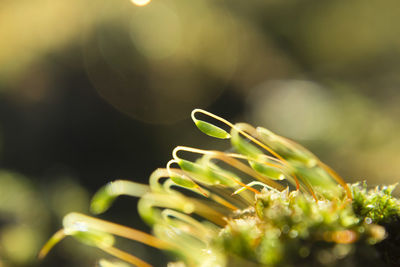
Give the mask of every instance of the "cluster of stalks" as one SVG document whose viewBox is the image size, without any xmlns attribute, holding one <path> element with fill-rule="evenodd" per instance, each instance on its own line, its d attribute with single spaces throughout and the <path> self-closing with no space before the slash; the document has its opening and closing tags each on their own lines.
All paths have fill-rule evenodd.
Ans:
<svg viewBox="0 0 400 267">
<path fill-rule="evenodd" d="M 392 187 L 368 191 L 363 184 L 347 185 L 340 176 L 301 145 L 261 127 L 256 128 L 246 123 L 233 123 L 206 111 L 197 109 L 192 112 L 193 122 L 201 131 L 213 137 L 230 140 L 235 152 L 225 152 L 178 146 L 172 152 L 173 157 L 164 168 L 157 169 L 151 174 L 148 186 L 130 181 L 119 180 L 108 183 L 94 195 L 90 210 L 97 215 L 107 210 L 119 195 L 139 197 L 138 210 L 142 219 L 152 227 L 154 236 L 134 229 L 77 213 L 70 213 L 64 217 L 63 226 L 42 248 L 39 257 L 43 258 L 53 246 L 66 236 L 72 236 L 84 243 L 98 248 L 124 261 L 137 266 L 151 266 L 142 260 L 116 247 L 115 236 L 127 238 L 169 252 L 178 260 L 172 266 L 292 266 L 339 265 L 352 266 L 370 263 L 394 262 L 390 255 L 382 254 L 378 246 L 388 235 L 385 225 L 397 222 L 400 214 L 399 201 L 391 196 Z M 180 155 L 189 153 L 199 156 L 194 162 L 186 159 Z M 102 260 L 100 266 L 112 266 L 111 262 Z M 206 117 L 216 123 L 198 119 L 199 116 Z"/>
</svg>

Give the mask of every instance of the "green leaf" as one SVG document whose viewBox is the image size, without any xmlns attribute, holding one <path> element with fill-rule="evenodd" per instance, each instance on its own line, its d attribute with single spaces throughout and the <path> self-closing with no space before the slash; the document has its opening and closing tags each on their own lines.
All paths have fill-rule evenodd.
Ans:
<svg viewBox="0 0 400 267">
<path fill-rule="evenodd" d="M 253 145 L 243 138 L 240 137 L 239 133 L 235 130 L 232 131 L 232 135 L 231 142 L 232 144 L 238 152 L 242 154 L 253 158 L 257 158 L 263 155 L 262 151 L 255 146 Z"/>
<path fill-rule="evenodd" d="M 250 166 L 256 171 L 261 174 L 266 176 L 271 179 L 276 180 L 282 180 L 286 177 L 285 176 L 282 171 L 281 172 L 278 168 L 269 166 L 268 165 L 252 161 L 249 161 Z"/>
<path fill-rule="evenodd" d="M 294 171 L 296 175 L 297 175 L 302 179 L 306 180 L 311 186 L 317 186 L 334 190 L 335 189 L 337 188 L 337 184 L 331 176 L 325 170 L 318 166 L 316 166 L 312 168 L 308 168 L 300 164 L 296 164 L 292 163 L 293 168 L 294 166 Z"/>
<path fill-rule="evenodd" d="M 196 181 L 209 185 L 218 185 L 233 186 L 237 184 L 230 178 L 232 178 L 237 180 L 241 180 L 237 176 L 229 172 L 219 168 L 215 165 L 209 162 L 204 162 L 200 161 L 201 164 L 192 162 L 182 159 L 178 161 L 178 165 L 182 168 L 181 169 L 189 173 L 191 177 Z M 208 164 L 204 166 L 203 164 Z M 211 166 L 208 165 L 209 163 Z"/>
<path fill-rule="evenodd" d="M 216 179 L 209 176 L 204 166 L 202 166 L 196 163 L 191 162 L 186 160 L 181 159 L 177 162 L 181 169 L 189 173 L 193 179 L 202 183 L 210 185 L 216 184 Z"/>
<path fill-rule="evenodd" d="M 226 171 L 222 169 L 216 169 L 209 167 L 208 166 L 207 171 L 209 176 L 213 178 L 217 181 L 219 181 L 214 184 L 219 184 L 231 187 L 232 187 L 238 184 L 232 179 L 239 181 L 242 180 L 234 174 L 230 172 Z"/>
<path fill-rule="evenodd" d="M 103 232 L 95 230 L 91 230 L 87 231 L 77 231 L 72 234 L 72 236 L 81 242 L 87 245 L 96 247 L 103 246 L 112 246 L 114 242 L 114 237 L 110 234 Z"/>
<path fill-rule="evenodd" d="M 285 159 L 291 161 L 300 163 L 304 165 L 309 168 L 313 167 L 317 164 L 318 160 L 310 151 L 298 144 L 281 137 L 281 136 L 277 135 L 266 129 L 261 127 L 257 127 L 257 132 L 259 133 L 259 137 L 261 141 L 281 156 Z"/>
<path fill-rule="evenodd" d="M 230 134 L 221 128 L 214 125 L 210 123 L 200 120 L 195 120 L 195 124 L 199 130 L 208 135 L 217 138 L 224 139 L 228 139 L 230 138 Z"/>
<path fill-rule="evenodd" d="M 109 208 L 117 197 L 117 195 L 111 193 L 109 189 L 109 184 L 105 185 L 107 186 L 104 186 L 96 192 L 92 199 L 90 206 L 90 211 L 94 214 L 100 214 L 104 212 L 109 209 Z"/>
<path fill-rule="evenodd" d="M 215 184 L 225 185 L 223 186 L 233 187 L 237 185 L 237 184 L 238 183 L 233 180 L 241 181 L 241 179 L 235 174 L 222 168 L 216 164 L 211 161 L 209 157 L 203 157 L 199 159 L 195 162 L 197 163 L 204 167 L 205 173 L 208 176 L 216 180 Z"/>
<path fill-rule="evenodd" d="M 169 177 L 171 178 L 171 180 L 178 185 L 182 186 L 183 187 L 190 188 L 194 188 L 198 187 L 198 185 L 190 179 L 186 177 L 182 176 L 173 175 Z"/>
<path fill-rule="evenodd" d="M 103 246 L 112 246 L 115 242 L 113 235 L 99 230 L 94 228 L 99 227 L 96 223 L 96 219 L 77 213 L 72 212 L 63 217 L 63 221 L 64 231 L 67 235 L 72 236 L 77 239 L 81 242 L 90 246 L 96 246 L 94 247 Z"/>
<path fill-rule="evenodd" d="M 139 197 L 149 191 L 149 186 L 125 180 L 115 180 L 117 181 L 110 182 L 99 190 L 96 193 L 92 199 L 90 208 L 92 213 L 99 214 L 105 212 L 112 204 L 117 197 L 121 195 L 127 195 L 132 196 Z"/>
</svg>

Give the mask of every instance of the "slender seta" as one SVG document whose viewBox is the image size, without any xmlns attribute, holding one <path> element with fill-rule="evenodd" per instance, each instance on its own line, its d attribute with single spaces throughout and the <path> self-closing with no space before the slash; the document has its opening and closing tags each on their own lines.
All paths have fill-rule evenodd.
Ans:
<svg viewBox="0 0 400 267">
<path fill-rule="evenodd" d="M 38 256 L 42 259 L 55 244 L 67 236 L 71 236 L 84 243 L 98 248 L 126 263 L 142 267 L 152 266 L 137 257 L 117 248 L 114 236 L 126 238 L 166 251 L 176 260 L 167 266 L 367 266 L 400 266 L 399 200 L 392 196 L 393 186 L 368 190 L 365 183 L 348 185 L 337 173 L 302 146 L 261 127 L 256 128 L 246 123 L 233 123 L 206 111 L 197 108 L 190 114 L 197 128 L 209 136 L 222 139 L 229 139 L 235 152 L 225 152 L 178 146 L 172 152 L 173 157 L 164 168 L 157 169 L 151 174 L 148 186 L 130 181 L 119 180 L 108 183 L 95 194 L 91 203 L 91 211 L 97 215 L 107 210 L 119 195 L 139 197 L 138 210 L 141 218 L 153 228 L 153 236 L 131 228 L 78 213 L 70 213 L 64 217 L 63 226 L 44 246 Z M 99 266 L 121 266 L 108 260 L 100 260 Z M 194 161 L 184 159 L 189 153 L 199 157 Z"/>
</svg>

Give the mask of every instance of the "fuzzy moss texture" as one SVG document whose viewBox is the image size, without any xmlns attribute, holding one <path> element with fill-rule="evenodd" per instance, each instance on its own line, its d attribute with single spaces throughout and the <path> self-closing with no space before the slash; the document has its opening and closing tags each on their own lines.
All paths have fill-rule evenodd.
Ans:
<svg viewBox="0 0 400 267">
<path fill-rule="evenodd" d="M 215 241 L 224 248 L 225 253 L 229 255 L 229 261 L 227 266 L 399 266 L 400 262 L 400 232 L 399 228 L 400 202 L 391 195 L 394 186 L 373 189 L 368 191 L 365 183 L 361 185 L 357 183 L 350 186 L 353 196 L 353 201 L 344 200 L 316 201 L 311 197 L 296 191 L 291 192 L 287 191 L 280 192 L 263 190 L 262 194 L 258 196 L 254 207 L 238 213 L 231 219 Z"/>
</svg>

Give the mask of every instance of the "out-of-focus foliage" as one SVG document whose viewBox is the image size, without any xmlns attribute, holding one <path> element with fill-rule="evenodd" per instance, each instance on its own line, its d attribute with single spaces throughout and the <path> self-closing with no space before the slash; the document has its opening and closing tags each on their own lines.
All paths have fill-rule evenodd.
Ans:
<svg viewBox="0 0 400 267">
<path fill-rule="evenodd" d="M 317 151 L 333 162 L 337 162 L 337 168 L 341 173 L 345 172 L 349 179 L 366 178 L 372 183 L 379 183 L 380 179 L 393 183 L 399 181 L 396 173 L 400 173 L 398 152 L 400 148 L 400 126 L 397 122 L 400 110 L 399 105 L 400 98 L 395 94 L 391 100 L 387 98 L 381 102 L 369 98 L 353 88 L 335 84 L 328 89 L 322 85 L 314 82 L 299 80 L 269 82 L 261 85 L 252 92 L 249 99 L 251 114 L 254 121 L 258 121 L 280 132 L 285 132 L 289 136 L 315 146 Z"/>
<path fill-rule="evenodd" d="M 73 43 L 79 35 L 79 30 L 85 18 L 84 11 L 88 8 L 87 1 L 57 1 L 39 0 L 29 1 L 24 0 L 20 1 L 2 1 L 0 5 L 0 34 L 2 41 L 0 44 L 0 63 L 1 61 L 0 75 L 2 82 L 18 80 L 28 69 L 36 64 L 40 64 L 48 54 L 60 50 Z"/>
<path fill-rule="evenodd" d="M 233 90 L 248 101 L 244 111 L 250 118 L 286 135 L 309 141 L 314 147 L 323 142 L 330 147 L 320 148 L 321 152 L 334 149 L 330 160 L 338 163 L 348 176 L 367 177 L 395 181 L 399 168 L 397 151 L 400 147 L 397 119 L 400 113 L 399 106 L 400 36 L 398 27 L 400 16 L 397 1 L 343 1 L 323 2 L 315 0 L 303 1 L 257 1 L 250 3 L 239 1 L 192 1 L 188 3 L 180 0 L 140 2 L 120 0 L 115 1 L 37 0 L 1 1 L 0 7 L 0 88 L 8 89 L 7 96 L 36 102 L 57 91 L 57 75 L 48 63 L 54 58 L 71 57 L 83 62 L 85 70 L 95 88 L 113 106 L 138 120 L 155 123 L 171 123 L 184 118 L 193 107 L 211 105 L 225 90 Z M 342 157 L 350 164 L 342 164 Z"/>
<path fill-rule="evenodd" d="M 35 260 L 38 248 L 40 248 L 41 244 L 44 240 L 48 230 L 50 217 L 40 196 L 33 188 L 32 184 L 26 178 L 11 172 L 0 171 L 0 216 L 2 223 L 0 228 L 1 238 L 0 262 L 2 266 L 14 266 L 14 264 L 23 266 L 27 266 Z"/>
<path fill-rule="evenodd" d="M 86 192 L 78 185 L 70 179 L 60 179 L 55 182 L 51 182 L 47 191 L 49 195 L 41 194 L 39 188 L 24 176 L 9 171 L 1 170 L 0 177 L 0 265 L 6 267 L 38 265 L 37 254 L 51 231 L 51 224 L 59 220 L 65 213 L 77 210 L 86 211 L 88 198 Z M 74 244 L 67 244 L 64 248 L 64 254 L 75 254 L 75 263 L 89 264 L 90 260 L 91 252 L 86 250 L 78 249 Z"/>
</svg>

